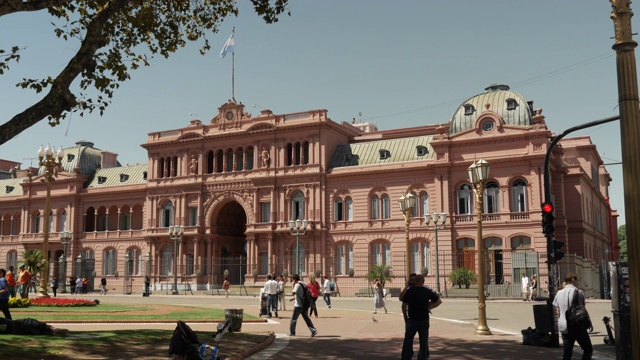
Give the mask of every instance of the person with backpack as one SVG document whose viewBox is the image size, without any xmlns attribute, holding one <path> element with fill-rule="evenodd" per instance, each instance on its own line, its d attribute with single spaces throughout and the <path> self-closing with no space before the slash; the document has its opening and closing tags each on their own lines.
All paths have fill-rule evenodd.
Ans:
<svg viewBox="0 0 640 360">
<path fill-rule="evenodd" d="M 331 298 L 330 300 L 331 294 L 331 282 L 327 276 L 324 276 L 323 291 L 323 298 L 328 308 L 331 308 Z"/>
<path fill-rule="evenodd" d="M 563 343 L 563 360 L 571 359 L 573 354 L 573 348 L 576 341 L 583 350 L 582 360 L 592 359 L 593 348 L 588 332 L 592 331 L 594 327 L 584 328 L 570 323 L 567 318 L 566 314 L 569 309 L 574 306 L 585 306 L 585 299 L 583 291 L 577 288 L 578 282 L 578 276 L 570 272 L 565 275 L 565 287 L 558 292 L 555 297 L 553 302 L 558 318 L 558 330 L 561 334 Z"/>
<path fill-rule="evenodd" d="M 300 278 L 298 274 L 292 275 L 293 287 L 293 293 L 292 291 L 293 298 L 289 299 L 294 302 L 294 308 L 290 324 L 289 336 L 295 336 L 297 321 L 298 318 L 301 314 L 305 322 L 311 332 L 311 337 L 315 337 L 318 332 L 314 326 L 308 314 L 308 312 L 312 302 L 312 296 L 310 291 L 304 283 L 300 281 Z"/>
</svg>

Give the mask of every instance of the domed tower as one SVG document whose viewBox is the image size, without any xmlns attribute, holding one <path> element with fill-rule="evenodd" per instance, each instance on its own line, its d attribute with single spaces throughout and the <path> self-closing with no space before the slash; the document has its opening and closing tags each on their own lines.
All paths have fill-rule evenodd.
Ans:
<svg viewBox="0 0 640 360">
<path fill-rule="evenodd" d="M 451 120 L 450 135 L 476 128 L 476 123 L 478 119 L 484 111 L 490 111 L 496 114 L 500 117 L 504 124 L 520 126 L 528 126 L 533 125 L 532 118 L 533 112 L 532 107 L 532 103 L 527 102 L 520 94 L 510 90 L 509 86 L 501 84 L 494 84 L 486 87 L 484 93 L 476 95 L 465 101 L 457 108 Z M 492 122 L 487 122 L 480 125 L 484 127 L 490 127 L 494 125 Z M 483 129 L 488 131 L 492 129 Z"/>
</svg>

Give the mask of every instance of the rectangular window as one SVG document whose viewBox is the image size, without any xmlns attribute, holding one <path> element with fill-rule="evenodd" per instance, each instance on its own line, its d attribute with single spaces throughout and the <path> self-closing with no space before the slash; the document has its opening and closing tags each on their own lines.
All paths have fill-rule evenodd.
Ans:
<svg viewBox="0 0 640 360">
<path fill-rule="evenodd" d="M 18 233 L 17 223 L 16 219 L 12 218 L 11 219 L 11 235 L 17 235 Z"/>
<path fill-rule="evenodd" d="M 499 212 L 499 188 L 490 188 L 485 190 L 484 197 L 485 195 L 484 208 L 484 212 L 487 214 L 494 214 Z"/>
<path fill-rule="evenodd" d="M 36 233 L 39 233 L 40 231 L 40 214 L 36 214 L 34 218 L 34 222 L 33 227 L 34 231 L 32 232 Z"/>
<path fill-rule="evenodd" d="M 261 222 L 266 223 L 271 222 L 270 213 L 270 202 L 261 202 Z"/>
<path fill-rule="evenodd" d="M 247 151 L 247 170 L 253 170 L 254 164 L 254 152 L 253 148 L 249 148 Z"/>
<path fill-rule="evenodd" d="M 346 220 L 349 221 L 353 221 L 353 202 L 352 198 L 348 197 L 346 200 Z"/>
<path fill-rule="evenodd" d="M 231 151 L 230 150 L 227 154 L 227 172 L 232 172 L 234 164 L 233 165 L 234 157 L 234 153 Z"/>
<path fill-rule="evenodd" d="M 423 216 L 429 213 L 429 205 L 428 196 L 426 193 L 422 193 L 420 199 L 420 204 Z"/>
<path fill-rule="evenodd" d="M 259 258 L 260 256 L 260 273 L 261 275 L 265 275 L 268 274 L 268 254 L 266 253 L 260 253 Z"/>
<path fill-rule="evenodd" d="M 413 243 L 411 246 L 411 257 L 412 261 L 411 266 L 411 272 L 414 273 L 419 274 L 421 273 L 420 268 L 419 268 L 421 264 L 420 257 L 420 248 L 418 243 Z"/>
<path fill-rule="evenodd" d="M 188 225 L 191 226 L 197 226 L 198 216 L 198 208 L 196 207 L 189 207 L 188 210 Z"/>
<path fill-rule="evenodd" d="M 384 196 L 382 199 L 382 218 L 385 219 L 389 219 L 390 217 L 390 200 L 388 196 Z"/>
<path fill-rule="evenodd" d="M 337 199 L 334 204 L 334 220 L 339 221 L 340 221 L 344 220 L 343 213 L 343 203 L 342 199 Z"/>
<path fill-rule="evenodd" d="M 114 276 L 117 268 L 116 265 L 117 265 L 116 258 L 116 251 L 112 249 L 113 250 L 108 250 L 104 252 L 104 274 Z"/>
<path fill-rule="evenodd" d="M 526 187 L 522 186 L 515 186 L 511 188 L 512 198 L 512 212 L 527 212 L 526 205 L 526 192 L 525 194 Z"/>
<path fill-rule="evenodd" d="M 381 248 L 381 244 L 374 244 L 373 247 L 372 255 L 373 259 L 373 265 L 381 265 L 383 264 L 382 257 Z"/>
<path fill-rule="evenodd" d="M 194 258 L 192 254 L 187 254 L 185 255 L 186 263 L 186 269 L 185 274 L 188 275 L 194 275 Z"/>
<path fill-rule="evenodd" d="M 337 263 L 338 265 L 336 271 L 336 275 L 345 275 L 346 271 L 345 266 L 346 266 L 344 250 L 344 246 L 338 246 L 336 250 Z"/>
<path fill-rule="evenodd" d="M 7 257 L 7 268 L 11 267 L 9 266 L 14 266 L 14 267 L 18 266 L 17 261 L 17 252 L 10 252 Z"/>
<path fill-rule="evenodd" d="M 172 225 L 172 208 L 163 208 L 162 213 L 162 227 L 168 227 Z"/>
<path fill-rule="evenodd" d="M 427 273 L 430 274 L 431 272 L 431 261 L 430 244 L 428 243 L 424 243 L 422 244 L 422 248 L 423 260 L 422 267 L 427 269 Z"/>
<path fill-rule="evenodd" d="M 467 215 L 471 213 L 470 210 L 470 204 L 471 190 L 458 190 L 458 211 L 459 215 Z"/>
</svg>

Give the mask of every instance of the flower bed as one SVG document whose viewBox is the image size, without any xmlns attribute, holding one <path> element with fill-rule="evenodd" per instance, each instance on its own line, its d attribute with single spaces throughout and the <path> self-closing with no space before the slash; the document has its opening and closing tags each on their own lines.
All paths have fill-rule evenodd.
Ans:
<svg viewBox="0 0 640 360">
<path fill-rule="evenodd" d="M 29 299 L 15 298 L 11 298 L 9 302 L 9 307 L 14 308 L 22 308 L 31 306 L 38 307 L 74 307 L 95 306 L 99 303 L 95 300 L 78 299 L 58 298 L 37 298 Z"/>
</svg>

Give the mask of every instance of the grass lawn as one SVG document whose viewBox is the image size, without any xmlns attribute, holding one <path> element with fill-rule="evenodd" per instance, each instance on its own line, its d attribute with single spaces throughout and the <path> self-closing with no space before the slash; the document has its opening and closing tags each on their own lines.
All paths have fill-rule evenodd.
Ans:
<svg viewBox="0 0 640 360">
<path fill-rule="evenodd" d="M 2 359 L 133 359 L 164 359 L 173 358 L 168 355 L 168 350 L 173 331 L 161 330 L 123 330 L 119 331 L 85 332 L 72 332 L 67 337 L 49 336 L 35 336 L 1 335 L 0 340 L 0 347 L 2 354 Z M 222 359 L 236 356 L 262 342 L 267 338 L 268 334 L 228 333 L 217 346 L 219 347 L 219 354 Z M 212 345 L 211 333 L 203 332 L 196 332 L 200 341 Z"/>
<path fill-rule="evenodd" d="M 166 305 L 138 305 L 101 304 L 93 307 L 45 307 L 11 308 L 11 314 L 14 319 L 30 317 L 45 322 L 54 322 L 59 323 L 80 321 L 85 322 L 174 322 L 180 320 L 187 322 L 209 322 L 224 322 L 224 309 Z M 244 320 L 258 320 L 258 317 L 243 313 Z"/>
</svg>

